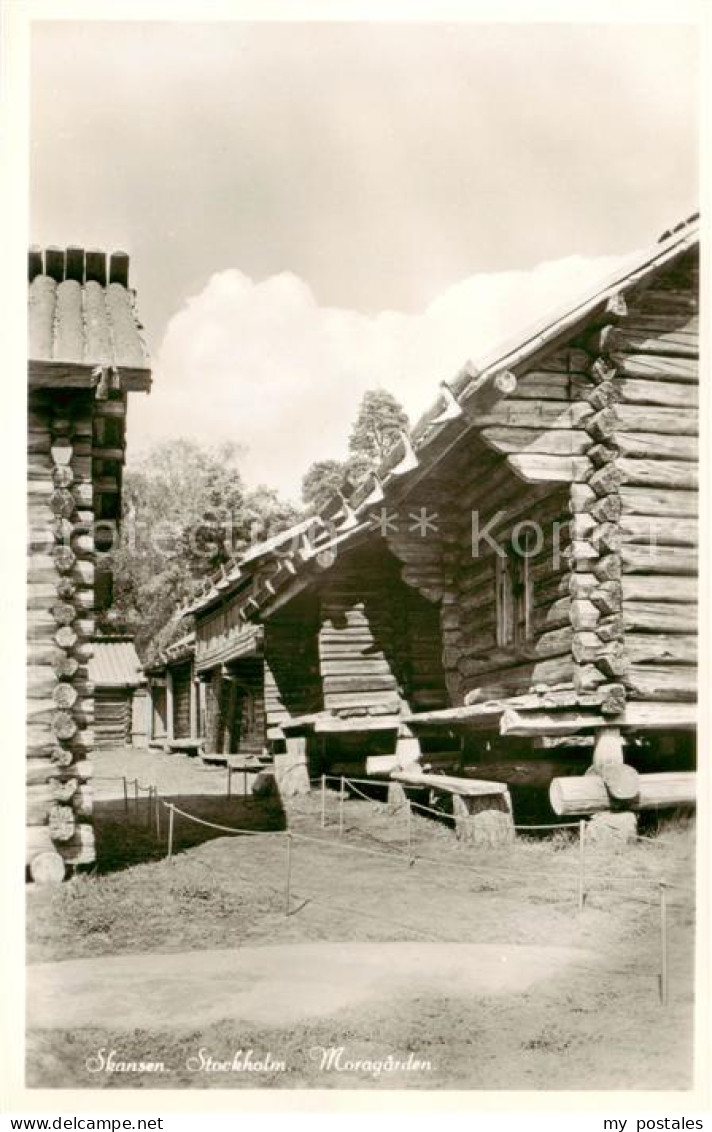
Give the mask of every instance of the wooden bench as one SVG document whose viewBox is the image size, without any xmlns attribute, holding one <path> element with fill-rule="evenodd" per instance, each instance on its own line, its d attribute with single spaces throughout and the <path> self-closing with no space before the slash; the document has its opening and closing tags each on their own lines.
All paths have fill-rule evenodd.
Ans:
<svg viewBox="0 0 712 1132">
<path fill-rule="evenodd" d="M 455 831 L 458 838 L 492 846 L 511 842 L 514 837 L 514 829 L 511 800 L 507 783 L 419 772 L 415 770 L 399 770 L 391 773 L 392 782 L 401 788 L 403 799 L 407 796 L 406 789 L 427 789 L 432 793 L 441 793 L 451 797 L 455 822 Z"/>
<path fill-rule="evenodd" d="M 194 738 L 168 740 L 165 745 L 170 751 L 191 753 L 196 755 L 200 753 L 204 745 L 204 739 L 196 737 Z"/>
<path fill-rule="evenodd" d="M 242 774 L 243 794 L 247 796 L 253 792 L 253 780 L 248 779 L 248 775 L 257 776 L 260 772 L 272 767 L 272 757 L 267 755 L 240 755 L 232 754 L 226 756 L 226 763 L 229 768 L 231 780 L 233 773 Z"/>
<path fill-rule="evenodd" d="M 508 787 L 506 783 L 430 773 L 404 770 L 392 772 L 391 779 L 412 786 L 439 790 L 446 793 L 468 797 L 488 795 L 508 794 Z"/>
<path fill-rule="evenodd" d="M 201 761 L 204 765 L 221 766 L 227 766 L 228 760 L 228 755 L 218 752 L 212 752 L 203 750 L 200 755 Z"/>
</svg>

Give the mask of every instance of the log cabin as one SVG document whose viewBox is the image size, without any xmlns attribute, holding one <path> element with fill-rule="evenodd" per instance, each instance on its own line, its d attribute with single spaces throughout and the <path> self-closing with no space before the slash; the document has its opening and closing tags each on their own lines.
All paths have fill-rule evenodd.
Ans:
<svg viewBox="0 0 712 1132">
<path fill-rule="evenodd" d="M 97 749 L 118 749 L 132 746 L 138 749 L 147 747 L 148 699 L 145 676 L 131 636 L 114 635 L 96 638 L 93 644 L 93 653 L 88 666 L 88 679 L 94 689 L 95 703 L 95 744 Z"/>
<path fill-rule="evenodd" d="M 194 653 L 195 649 L 195 633 L 188 633 L 164 649 L 156 659 L 146 665 L 149 698 L 148 745 L 167 751 L 183 751 L 187 753 L 195 753 L 203 747 L 203 704 L 198 695 L 199 686 L 195 673 Z"/>
<path fill-rule="evenodd" d="M 469 362 L 439 389 L 438 400 L 365 483 L 282 535 L 253 548 L 210 580 L 188 608 L 196 620 L 195 664 L 205 703 L 206 748 L 241 751 L 265 745 L 274 752 L 275 767 L 365 771 L 380 774 L 439 766 L 510 783 L 550 785 L 555 813 L 593 813 L 609 807 L 643 808 L 644 796 L 659 805 L 694 796 L 697 619 L 698 223 L 692 216 L 620 267 L 608 279 L 475 365 Z M 579 785 L 588 767 L 597 772 L 595 798 Z M 641 791 L 639 778 L 668 778 Z"/>
<path fill-rule="evenodd" d="M 28 263 L 28 457 L 27 850 L 26 863 L 32 880 L 53 882 L 65 876 L 66 866 L 89 864 L 95 858 L 89 782 L 95 740 L 95 694 L 88 670 L 94 650 L 95 615 L 111 603 L 111 575 L 102 558 L 114 543 L 120 516 L 121 483 L 129 393 L 150 390 L 150 370 L 129 278 L 129 257 L 123 252 L 106 253 L 74 247 L 30 249 Z"/>
</svg>

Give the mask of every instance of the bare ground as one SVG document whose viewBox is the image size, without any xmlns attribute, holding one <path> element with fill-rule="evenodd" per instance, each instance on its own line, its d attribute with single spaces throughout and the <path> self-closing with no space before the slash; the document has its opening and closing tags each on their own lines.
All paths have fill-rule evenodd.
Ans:
<svg viewBox="0 0 712 1132">
<path fill-rule="evenodd" d="M 345 805 L 345 835 L 338 839 L 337 799 L 328 795 L 328 828 L 321 830 L 317 794 L 290 807 L 289 829 L 314 840 L 293 839 L 289 918 L 285 916 L 286 838 L 221 837 L 179 852 L 173 860 L 158 859 L 102 875 L 78 877 L 54 892 L 30 890 L 28 957 L 34 963 L 93 956 L 234 948 L 315 941 L 372 943 L 407 941 L 549 947 L 550 976 L 501 996 L 464 987 L 458 996 L 443 993 L 427 978 L 381 1000 L 353 1004 L 327 1015 L 270 1025 L 231 1019 L 184 1027 L 137 1029 L 114 1023 L 58 1031 L 34 1030 L 28 1041 L 28 1085 L 51 1087 L 354 1087 L 363 1086 L 494 1089 L 685 1089 L 691 1087 L 694 838 L 692 828 L 679 822 L 650 840 L 624 850 L 593 848 L 586 854 L 587 898 L 583 915 L 577 912 L 578 846 L 567 834 L 541 840 L 521 837 L 512 849 L 483 851 L 458 845 L 449 830 L 420 817 L 413 822 L 416 864 L 407 863 L 404 822 L 383 804 L 351 799 Z M 362 1068 L 324 1072 L 308 1051 L 331 1046 L 344 1047 L 346 1060 L 417 1057 L 432 1062 L 429 1071 L 371 1073 Z M 202 1047 L 222 1062 L 242 1048 L 284 1060 L 287 1069 L 270 1073 L 191 1072 L 185 1065 Z M 279 828 L 282 816 L 250 798 L 213 798 L 220 822 L 245 828 Z M 681 884 L 670 892 L 670 1004 L 664 1009 L 659 1003 L 659 877 Z M 165 1060 L 170 1073 L 88 1073 L 85 1060 L 102 1047 L 126 1059 Z M 107 815 L 115 847 L 138 835 L 146 812 L 124 809 L 121 799 Z M 557 948 L 592 954 L 596 962 L 566 964 L 557 959 Z M 145 825 L 140 835 L 158 854 L 166 848 Z M 179 841 L 190 827 L 182 818 L 176 829 Z"/>
</svg>

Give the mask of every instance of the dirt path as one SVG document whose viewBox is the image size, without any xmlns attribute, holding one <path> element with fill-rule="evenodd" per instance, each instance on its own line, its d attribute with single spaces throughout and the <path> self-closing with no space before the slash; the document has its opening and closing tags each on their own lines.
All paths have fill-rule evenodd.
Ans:
<svg viewBox="0 0 712 1132">
<path fill-rule="evenodd" d="M 92 784 L 95 800 L 100 801 L 123 798 L 123 775 L 129 780 L 129 796 L 133 799 L 133 779 L 137 778 L 143 786 L 156 786 L 159 793 L 167 797 L 174 795 L 225 795 L 227 788 L 227 773 L 225 768 L 203 764 L 199 759 L 179 753 L 167 754 L 159 750 L 144 750 L 132 748 L 122 748 L 96 752 L 92 755 L 93 775 Z M 242 775 L 233 774 L 231 788 L 233 793 L 238 794 L 242 791 Z"/>
<path fill-rule="evenodd" d="M 119 1002 L 122 1028 L 177 1030 L 189 1026 L 205 1026 L 224 1019 L 250 1024 L 289 1025 L 333 1014 L 371 1002 L 402 1001 L 428 994 L 461 999 L 464 994 L 487 996 L 521 993 L 558 975 L 567 967 L 592 964 L 592 952 L 575 948 L 432 943 L 307 943 L 196 952 L 113 956 L 31 966 L 28 971 L 28 1026 L 32 1029 L 72 1029 L 95 1025 L 97 1021 L 115 1017 Z"/>
</svg>

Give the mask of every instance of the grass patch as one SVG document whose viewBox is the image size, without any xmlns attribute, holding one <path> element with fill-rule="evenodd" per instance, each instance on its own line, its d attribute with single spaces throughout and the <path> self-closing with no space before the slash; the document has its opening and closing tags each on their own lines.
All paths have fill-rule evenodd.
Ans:
<svg viewBox="0 0 712 1132">
<path fill-rule="evenodd" d="M 160 830 L 156 828 L 154 811 L 145 794 L 137 803 L 130 799 L 127 806 L 122 799 L 96 802 L 93 814 L 96 833 L 96 871 L 106 873 L 148 861 L 161 860 L 166 856 L 168 843 L 168 810 L 162 805 L 159 812 Z M 203 820 L 228 827 L 264 832 L 284 829 L 286 825 L 285 815 L 278 797 L 263 800 L 250 797 L 209 795 L 172 795 L 167 800 L 183 811 Z M 219 831 L 191 821 L 178 814 L 174 814 L 173 851 L 177 854 L 225 835 Z"/>
<path fill-rule="evenodd" d="M 110 1026 L 73 1033 L 35 1033 L 28 1046 L 28 1083 L 48 1087 L 325 1087 L 373 1087 L 374 1079 L 360 1072 L 323 1074 L 308 1056 L 312 1046 L 345 1046 L 349 1058 L 403 1056 L 412 1050 L 435 1066 L 427 1075 L 380 1076 L 377 1087 L 444 1088 L 688 1088 L 690 1075 L 694 912 L 694 824 L 686 817 L 657 823 L 657 836 L 620 849 L 597 845 L 586 847 L 587 899 L 583 915 L 577 915 L 579 840 L 566 831 L 552 837 L 520 837 L 512 847 L 483 849 L 457 842 L 447 828 L 424 817 L 413 817 L 414 867 L 404 858 L 405 826 L 381 804 L 350 799 L 345 806 L 347 836 L 338 841 L 336 796 L 329 792 L 327 830 L 320 829 L 320 798 L 300 798 L 290 811 L 290 829 L 327 842 L 293 840 L 291 917 L 284 916 L 285 848 L 282 838 L 220 837 L 191 844 L 188 826 L 175 857 L 134 864 L 124 855 L 120 869 L 76 877 L 58 889 L 28 889 L 28 958 L 33 962 L 136 952 L 164 952 L 314 940 L 361 941 L 436 939 L 477 943 L 537 944 L 587 949 L 601 958 L 592 972 L 553 974 L 537 992 L 498 998 L 421 998 L 341 1013 L 339 1017 L 288 1028 L 245 1028 L 229 1021 L 187 1033 L 127 1033 Z M 223 1059 L 240 1050 L 269 1051 L 288 1065 L 283 1074 L 191 1074 L 185 1063 L 203 1045 Z M 101 1047 L 164 1061 L 172 1067 L 167 1076 L 89 1075 L 85 1059 Z M 663 1012 L 656 992 L 659 956 L 657 887 L 660 876 L 682 887 L 670 890 L 670 1006 Z M 113 807 L 103 845 L 119 847 L 131 829 Z M 250 799 L 211 799 L 202 801 L 231 805 L 226 825 L 245 820 Z M 284 820 L 279 812 L 264 820 Z"/>
</svg>

